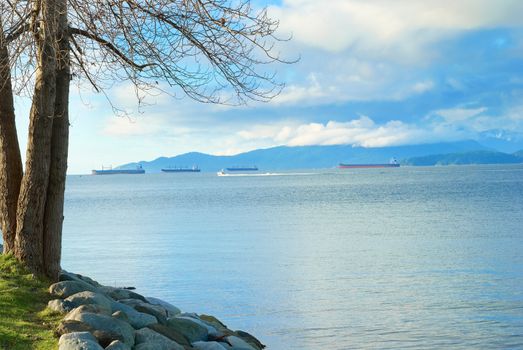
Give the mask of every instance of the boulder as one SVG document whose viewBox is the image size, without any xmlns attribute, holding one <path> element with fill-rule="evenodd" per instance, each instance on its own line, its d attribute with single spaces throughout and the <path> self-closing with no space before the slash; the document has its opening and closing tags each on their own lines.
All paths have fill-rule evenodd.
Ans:
<svg viewBox="0 0 523 350">
<path fill-rule="evenodd" d="M 66 320 L 70 320 L 75 319 L 77 314 L 88 312 L 91 313 L 110 315 L 110 313 L 105 309 L 100 307 L 100 306 L 93 304 L 89 304 L 91 305 L 82 305 L 70 311 L 64 318 Z"/>
<path fill-rule="evenodd" d="M 86 312 L 82 313 L 78 312 L 73 312 L 66 318 L 82 322 L 91 327 L 96 331 L 101 331 L 97 334 L 102 337 L 104 341 L 112 340 L 110 341 L 119 340 L 130 346 L 134 345 L 134 329 L 127 323 L 118 319 L 102 314 L 98 314 Z"/>
<path fill-rule="evenodd" d="M 139 294 L 127 289 L 110 287 L 106 286 L 103 286 L 99 288 L 100 292 L 101 292 L 109 296 L 113 299 L 117 300 L 126 299 L 134 299 L 146 302 L 146 298 L 143 296 Z"/>
<path fill-rule="evenodd" d="M 244 350 L 257 350 L 256 348 L 252 346 L 242 339 L 236 336 L 229 336 L 227 337 L 226 338 L 227 342 L 231 345 L 233 349 Z"/>
<path fill-rule="evenodd" d="M 60 336 L 64 334 L 80 332 L 92 332 L 94 329 L 90 326 L 82 322 L 74 320 L 62 320 L 56 329 L 55 332 L 56 335 Z"/>
<path fill-rule="evenodd" d="M 113 301 L 111 304 L 111 308 L 113 312 L 120 311 L 126 314 L 128 318 L 130 324 L 136 329 L 144 328 L 152 324 L 158 323 L 158 320 L 153 316 L 149 314 L 140 312 L 129 306 L 118 302 Z"/>
<path fill-rule="evenodd" d="M 124 343 L 120 341 L 117 340 L 112 342 L 104 349 L 107 350 L 131 350 L 131 347 Z"/>
<path fill-rule="evenodd" d="M 118 301 L 129 306 L 133 307 L 136 311 L 148 314 L 154 316 L 158 322 L 165 325 L 167 322 L 168 312 L 162 307 L 158 305 L 153 305 L 142 301 L 137 299 L 123 299 Z"/>
<path fill-rule="evenodd" d="M 189 320 L 198 324 L 201 326 L 206 328 L 208 332 L 208 335 L 210 335 L 214 337 L 219 337 L 224 335 L 224 333 L 223 332 L 219 332 L 216 328 L 209 324 L 201 320 L 196 314 L 190 313 L 184 313 L 186 314 L 181 314 L 176 317 L 176 318 Z"/>
<path fill-rule="evenodd" d="M 91 304 L 98 305 L 102 309 L 107 310 L 109 313 L 111 310 L 111 305 L 112 301 L 104 295 L 102 294 L 89 291 L 83 291 L 85 292 L 80 292 L 72 295 L 64 300 L 71 302 L 74 306 L 87 305 Z"/>
<path fill-rule="evenodd" d="M 168 318 L 173 317 L 181 313 L 180 309 L 173 305 L 167 302 L 157 298 L 151 297 L 147 297 L 146 300 L 149 304 L 156 305 L 160 306 L 167 311 L 167 316 Z"/>
<path fill-rule="evenodd" d="M 49 291 L 50 294 L 60 298 L 66 298 L 72 295 L 80 292 L 87 291 L 96 292 L 96 287 L 93 286 L 83 281 L 60 281 L 62 282 L 55 283 L 50 286 Z"/>
<path fill-rule="evenodd" d="M 235 331 L 236 335 L 257 349 L 260 350 L 264 349 L 266 346 L 260 342 L 257 338 L 250 334 L 246 332 L 240 330 L 236 330 L 238 331 Z"/>
<path fill-rule="evenodd" d="M 183 346 L 189 346 L 191 345 L 188 339 L 181 333 L 175 329 L 159 324 L 154 324 L 147 327 L 162 335 L 174 341 Z"/>
<path fill-rule="evenodd" d="M 179 318 L 175 317 L 168 320 L 167 324 L 169 328 L 171 328 L 177 331 L 186 337 L 189 341 L 191 343 L 204 340 L 207 340 L 208 334 L 207 328 L 197 323 L 190 319 L 184 318 Z"/>
<path fill-rule="evenodd" d="M 168 338 L 156 332 L 149 328 L 143 328 L 135 332 L 135 338 L 136 344 L 140 345 L 144 343 L 154 345 L 154 349 L 171 350 L 184 350 L 183 346 Z"/>
<path fill-rule="evenodd" d="M 97 282 L 88 277 L 77 274 L 71 273 L 64 270 L 62 270 L 59 276 L 59 281 L 82 281 L 92 285 L 92 286 L 96 287 L 100 287 L 101 285 Z"/>
<path fill-rule="evenodd" d="M 59 340 L 59 350 L 103 350 L 104 348 L 99 345 L 96 339 L 93 335 L 88 332 L 76 332 L 62 335 Z"/>
<path fill-rule="evenodd" d="M 76 307 L 69 301 L 65 301 L 61 299 L 55 299 L 49 301 L 47 307 L 52 310 L 63 314 L 67 313 Z"/>
<path fill-rule="evenodd" d="M 207 342 L 201 341 L 197 341 L 199 342 L 195 342 L 191 345 L 196 349 L 201 350 L 224 350 L 231 349 L 231 347 L 221 343 L 214 341 Z"/>
<path fill-rule="evenodd" d="M 129 323 L 129 319 L 125 313 L 121 311 L 115 311 L 111 316 L 115 318 L 119 319 L 128 323 Z"/>
<path fill-rule="evenodd" d="M 203 314 L 198 317 L 203 321 L 213 326 L 217 329 L 219 330 L 222 329 L 228 329 L 226 325 L 224 324 L 219 320 L 216 317 L 208 315 Z"/>
</svg>

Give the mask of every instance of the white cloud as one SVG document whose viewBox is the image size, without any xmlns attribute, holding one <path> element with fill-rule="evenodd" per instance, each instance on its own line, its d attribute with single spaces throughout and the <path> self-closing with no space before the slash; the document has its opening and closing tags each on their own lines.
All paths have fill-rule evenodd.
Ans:
<svg viewBox="0 0 523 350">
<path fill-rule="evenodd" d="M 285 125 L 257 125 L 249 129 L 240 131 L 236 134 L 245 141 L 258 142 L 262 139 L 266 142 L 272 141 L 273 145 L 301 146 L 310 145 L 330 145 L 349 144 L 364 147 L 380 147 L 433 142 L 443 140 L 453 140 L 462 137 L 464 133 L 441 125 L 436 128 L 426 129 L 396 120 L 389 121 L 383 124 L 378 124 L 365 115 L 359 118 L 345 122 L 331 121 L 324 123 L 316 123 Z"/>
<path fill-rule="evenodd" d="M 293 32 L 295 40 L 309 46 L 318 48 L 331 52 L 338 52 L 351 48 L 361 52 L 386 53 L 392 49 L 408 54 L 413 51 L 419 54 L 419 47 L 451 32 L 498 26 L 518 26 L 523 24 L 523 2 L 516 0 L 493 1 L 489 0 L 429 0 L 425 1 L 413 0 L 331 0 L 327 1 L 307 0 L 284 0 L 282 6 L 271 6 L 271 13 L 281 20 L 281 29 L 286 32 Z"/>
<path fill-rule="evenodd" d="M 472 108 L 468 108 L 456 107 L 458 108 L 444 109 L 438 110 L 433 112 L 433 114 L 442 117 L 446 122 L 451 123 L 455 123 L 467 121 L 471 119 L 476 117 L 486 111 L 487 109 L 486 107 Z"/>
</svg>

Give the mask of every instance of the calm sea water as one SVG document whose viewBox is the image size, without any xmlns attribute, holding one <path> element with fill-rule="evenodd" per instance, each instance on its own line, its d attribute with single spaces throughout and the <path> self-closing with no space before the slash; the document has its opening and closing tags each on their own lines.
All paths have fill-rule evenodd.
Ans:
<svg viewBox="0 0 523 350">
<path fill-rule="evenodd" d="M 74 272 L 86 274 L 110 286 L 137 286 L 139 293 L 166 299 L 186 311 L 216 315 L 231 328 L 249 331 L 258 337 L 272 349 L 502 349 L 523 348 L 523 166 L 463 166 L 449 167 L 315 171 L 309 174 L 253 177 L 218 177 L 213 174 L 151 174 L 136 176 L 70 176 L 67 183 L 64 237 L 63 267 Z"/>
</svg>

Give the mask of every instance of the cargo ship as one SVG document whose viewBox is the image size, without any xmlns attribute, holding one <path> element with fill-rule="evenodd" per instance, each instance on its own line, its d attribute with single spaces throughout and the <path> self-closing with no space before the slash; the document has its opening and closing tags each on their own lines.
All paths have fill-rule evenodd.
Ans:
<svg viewBox="0 0 523 350">
<path fill-rule="evenodd" d="M 217 174 L 218 176 L 231 175 L 237 175 L 257 173 L 259 169 L 258 168 L 257 166 L 233 166 L 235 167 L 230 167 L 220 170 Z"/>
<path fill-rule="evenodd" d="M 145 172 L 141 165 L 140 165 L 135 168 L 137 169 L 112 169 L 112 167 L 110 167 L 106 169 L 102 166 L 102 170 L 92 170 L 92 175 L 106 175 L 127 174 L 144 174 Z"/>
<path fill-rule="evenodd" d="M 252 167 L 246 166 L 242 166 L 238 167 L 229 167 L 224 170 L 231 171 L 258 171 L 258 167 L 256 166 L 250 166 Z"/>
<path fill-rule="evenodd" d="M 363 164 L 357 164 L 339 163 L 338 168 L 341 169 L 345 169 L 364 168 L 396 168 L 400 167 L 400 165 L 397 161 L 396 159 L 392 159 L 389 163 Z"/>
<path fill-rule="evenodd" d="M 196 166 L 192 166 L 194 167 L 174 167 L 162 168 L 161 170 L 162 172 L 171 173 L 183 173 L 198 172 L 202 171 Z"/>
</svg>

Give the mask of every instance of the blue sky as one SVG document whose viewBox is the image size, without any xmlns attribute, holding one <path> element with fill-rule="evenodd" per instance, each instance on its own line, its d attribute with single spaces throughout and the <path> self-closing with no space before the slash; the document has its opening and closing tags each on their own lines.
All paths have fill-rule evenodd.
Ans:
<svg viewBox="0 0 523 350">
<path fill-rule="evenodd" d="M 284 56 L 291 58 L 300 56 L 302 60 L 292 65 L 274 65 L 278 78 L 288 84 L 282 94 L 269 103 L 251 103 L 247 106 L 231 107 L 200 104 L 187 98 L 173 99 L 166 96 L 151 97 L 147 101 L 152 104 L 138 113 L 132 87 L 124 82 L 108 92 L 112 103 L 130 112 L 131 118 L 116 117 L 103 96 L 95 94 L 84 86 L 72 91 L 69 173 L 86 173 L 95 168 L 195 151 L 217 154 L 232 154 L 253 149 L 278 145 L 345 144 L 373 147 L 475 138 L 482 131 L 496 128 L 523 133 L 523 1 L 459 0 L 420 1 L 414 0 L 286 0 L 266 3 L 256 0 L 255 4 L 268 5 L 271 16 L 281 19 L 281 35 L 293 33 L 293 40 L 279 46 Z M 27 101 L 17 100 L 17 108 L 21 143 L 26 144 Z"/>
</svg>

